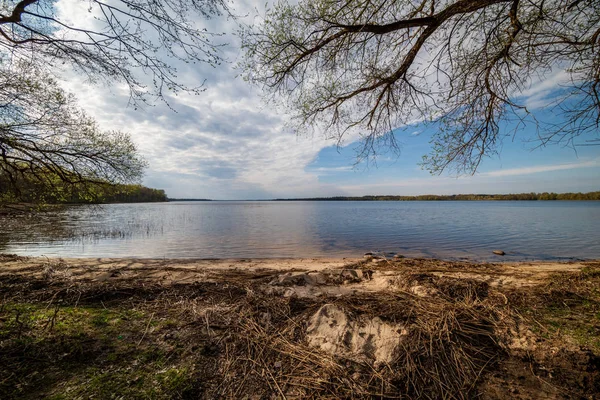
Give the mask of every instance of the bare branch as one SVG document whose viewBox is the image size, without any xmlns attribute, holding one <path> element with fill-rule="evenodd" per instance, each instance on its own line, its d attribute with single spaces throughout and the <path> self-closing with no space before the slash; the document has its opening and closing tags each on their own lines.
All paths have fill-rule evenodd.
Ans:
<svg viewBox="0 0 600 400">
<path fill-rule="evenodd" d="M 284 97 L 295 112 L 298 129 L 317 129 L 341 142 L 343 137 L 362 138 L 364 145 L 362 155 L 374 154 L 377 143 L 396 147 L 395 136 L 401 128 L 419 121 L 435 125 L 440 130 L 433 140 L 433 153 L 424 159 L 424 166 L 436 174 L 451 168 L 459 173 L 474 173 L 484 157 L 495 155 L 504 137 L 512 137 L 526 124 L 532 124 L 543 143 L 551 139 L 573 140 L 579 136 L 599 135 L 597 124 L 600 120 L 599 73 L 600 3 L 563 0 L 423 0 L 418 2 L 373 0 L 353 2 L 330 2 L 322 0 L 304 0 L 293 6 L 280 3 L 269 11 L 261 25 L 243 32 L 246 57 L 242 63 L 248 79 L 267 88 L 271 94 Z M 522 95 L 534 83 L 559 68 L 571 75 L 570 96 L 556 95 L 554 105 L 571 123 L 559 127 L 535 119 Z"/>
</svg>

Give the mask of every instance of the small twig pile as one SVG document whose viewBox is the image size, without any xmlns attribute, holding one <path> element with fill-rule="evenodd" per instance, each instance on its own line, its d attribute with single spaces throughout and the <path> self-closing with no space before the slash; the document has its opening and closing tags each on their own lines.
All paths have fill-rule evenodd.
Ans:
<svg viewBox="0 0 600 400">
<path fill-rule="evenodd" d="M 299 299 L 262 298 L 249 300 L 235 312 L 237 318 L 227 345 L 227 358 L 223 372 L 224 379 L 219 389 L 219 395 L 234 398 L 241 393 L 252 393 L 266 397 L 273 395 L 283 398 L 366 398 L 448 398 L 465 399 L 474 397 L 479 379 L 503 354 L 495 338 L 495 326 L 502 321 L 494 305 L 477 297 L 477 287 L 469 290 L 463 287 L 458 291 L 465 295 L 461 298 L 421 298 L 408 293 L 386 294 L 365 294 L 351 298 L 325 299 L 304 304 L 299 310 L 294 310 L 294 303 Z M 347 310 L 350 316 L 370 315 L 401 323 L 408 327 L 408 333 L 401 341 L 392 363 L 375 368 L 372 364 L 359 363 L 309 347 L 305 338 L 307 320 L 325 301 L 332 301 Z"/>
</svg>

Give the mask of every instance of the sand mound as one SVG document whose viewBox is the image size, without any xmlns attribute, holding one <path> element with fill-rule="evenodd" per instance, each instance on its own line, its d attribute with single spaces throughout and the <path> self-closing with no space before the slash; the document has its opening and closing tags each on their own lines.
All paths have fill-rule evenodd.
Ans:
<svg viewBox="0 0 600 400">
<path fill-rule="evenodd" d="M 407 334 L 406 329 L 400 325 L 394 325 L 383 322 L 380 318 L 362 318 L 354 321 L 340 308 L 332 304 L 325 304 L 310 318 L 307 333 L 307 339 L 310 346 L 317 347 L 331 354 L 361 362 L 368 362 L 377 365 L 392 362 L 401 341 Z"/>
<path fill-rule="evenodd" d="M 356 269 L 344 269 L 342 270 L 329 270 L 305 272 L 290 272 L 278 275 L 270 283 L 271 285 L 278 286 L 284 286 L 288 287 L 293 286 L 330 285 L 336 285 L 360 282 L 367 277 L 364 270 Z"/>
</svg>

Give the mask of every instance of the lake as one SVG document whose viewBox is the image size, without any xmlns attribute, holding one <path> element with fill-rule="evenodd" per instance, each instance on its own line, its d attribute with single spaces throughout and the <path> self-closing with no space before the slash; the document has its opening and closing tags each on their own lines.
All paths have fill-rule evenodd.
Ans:
<svg viewBox="0 0 600 400">
<path fill-rule="evenodd" d="M 285 202 L 257 201 L 214 201 L 131 204 L 115 204 L 100 206 L 73 206 L 61 211 L 0 219 L 0 252 L 34 256 L 87 257 L 206 258 L 359 257 L 366 252 L 398 253 L 411 257 L 431 257 L 449 259 L 496 260 L 551 260 L 600 258 L 600 202 L 479 201 L 401 202 L 388 201 L 372 202 L 295 201 Z M 501 249 L 508 254 L 503 257 L 492 254 L 493 249 Z"/>
</svg>

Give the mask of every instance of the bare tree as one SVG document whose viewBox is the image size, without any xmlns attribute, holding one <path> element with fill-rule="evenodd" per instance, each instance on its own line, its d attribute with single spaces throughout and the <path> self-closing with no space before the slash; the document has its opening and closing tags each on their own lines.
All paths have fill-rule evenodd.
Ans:
<svg viewBox="0 0 600 400">
<path fill-rule="evenodd" d="M 76 106 L 75 98 L 61 90 L 53 77 L 57 74 L 56 65 L 71 68 L 87 77 L 91 82 L 126 83 L 134 105 L 154 97 L 165 100 L 167 93 L 189 92 L 198 93 L 203 90 L 203 83 L 191 84 L 177 78 L 177 66 L 186 63 L 206 63 L 213 66 L 220 65 L 219 45 L 214 42 L 219 33 L 210 32 L 200 27 L 199 21 L 229 12 L 225 0 L 60 0 L 5 0 L 0 5 L 0 189 L 18 192 L 25 187 L 40 187 L 50 192 L 62 191 L 66 185 L 76 186 L 77 190 L 96 184 L 136 182 L 141 176 L 145 164 L 128 135 L 120 132 L 105 132 L 100 130 L 94 121 Z M 73 10 L 72 16 L 59 8 Z"/>
<path fill-rule="evenodd" d="M 89 0 L 64 0 L 60 3 L 75 6 L 83 4 L 93 19 L 84 23 L 74 23 L 57 13 L 57 2 L 52 0 L 6 0 L 0 4 L 0 48 L 4 54 L 4 60 L 13 58 L 26 59 L 40 67 L 50 64 L 68 64 L 94 81 L 101 79 L 123 81 L 129 86 L 133 101 L 146 100 L 149 94 L 163 98 L 167 91 L 177 92 L 182 90 L 196 92 L 202 91 L 202 85 L 189 86 L 177 79 L 176 63 L 207 63 L 214 66 L 220 64 L 219 45 L 213 42 L 218 33 L 210 32 L 198 25 L 198 18 L 209 18 L 227 11 L 226 0 L 119 0 L 111 1 Z M 149 89 L 146 85 L 146 79 L 154 86 Z"/>
<path fill-rule="evenodd" d="M 394 148 L 398 145 L 392 130 L 418 121 L 437 123 L 440 128 L 432 141 L 432 153 L 424 158 L 424 166 L 434 174 L 450 168 L 459 173 L 474 173 L 483 158 L 496 153 L 503 138 L 514 135 L 527 123 L 534 124 L 541 145 L 557 142 L 572 144 L 576 137 L 593 144 L 599 134 L 600 110 L 600 2 L 576 0 L 337 0 L 300 0 L 296 6 L 281 2 L 268 11 L 263 23 L 243 32 L 246 57 L 243 63 L 249 79 L 288 99 L 301 127 L 319 126 L 338 141 L 352 132 L 361 136 L 364 144 L 362 157 L 372 155 L 381 145 Z M 548 103 L 560 115 L 561 124 L 537 120 L 527 107 L 524 96 L 528 87 L 560 70 L 567 79 Z"/>
<path fill-rule="evenodd" d="M 31 65 L 19 63 L 14 66 L 0 68 L 0 194 L 13 193 L 18 200 L 21 189 L 33 186 L 46 193 L 54 193 L 74 184 L 83 192 L 87 185 L 134 182 L 140 179 L 146 162 L 137 154 L 136 148 L 128 135 L 120 132 L 102 132 L 93 120 L 77 107 L 75 98 L 61 89 L 51 77 Z"/>
</svg>

